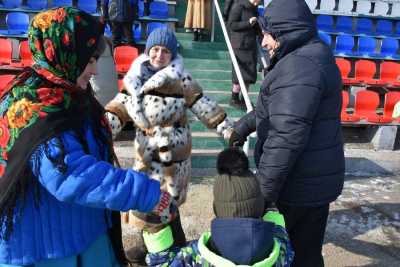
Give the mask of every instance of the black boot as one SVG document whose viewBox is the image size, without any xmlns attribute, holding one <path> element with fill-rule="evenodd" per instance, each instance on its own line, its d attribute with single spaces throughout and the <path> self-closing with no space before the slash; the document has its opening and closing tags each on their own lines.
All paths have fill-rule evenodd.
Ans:
<svg viewBox="0 0 400 267">
<path fill-rule="evenodd" d="M 194 35 L 193 41 L 199 41 L 199 32 L 196 30 L 195 29 L 193 33 Z"/>
<path fill-rule="evenodd" d="M 130 248 L 126 250 L 125 254 L 128 261 L 128 262 L 136 264 L 145 265 L 145 259 L 147 252 L 143 237 L 143 233 L 141 231 L 140 236 L 140 237 L 133 247 Z"/>
<path fill-rule="evenodd" d="M 239 97 L 239 93 L 233 93 L 232 91 L 232 95 L 230 101 L 229 105 L 230 104 L 233 108 L 234 107 L 238 109 L 244 109 L 242 108 L 246 109 L 244 102 L 243 103 Z"/>
</svg>

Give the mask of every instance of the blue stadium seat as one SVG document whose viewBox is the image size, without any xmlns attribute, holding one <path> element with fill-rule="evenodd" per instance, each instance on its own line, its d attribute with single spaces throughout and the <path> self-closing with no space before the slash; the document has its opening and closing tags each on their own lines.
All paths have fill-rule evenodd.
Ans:
<svg viewBox="0 0 400 267">
<path fill-rule="evenodd" d="M 87 12 L 88 13 L 93 14 L 97 13 L 97 0 L 79 0 L 77 6 L 80 9 Z"/>
<path fill-rule="evenodd" d="M 150 3 L 150 12 L 149 16 L 153 18 L 164 19 L 168 18 L 168 4 L 165 2 L 164 2 L 155 1 Z"/>
<path fill-rule="evenodd" d="M 330 32 L 334 31 L 333 28 L 334 23 L 333 16 L 325 15 L 319 15 L 317 18 L 317 28 L 320 30 L 326 31 L 330 31 Z"/>
<path fill-rule="evenodd" d="M 336 39 L 336 43 L 335 54 L 340 55 L 345 55 L 349 56 L 353 55 L 353 52 L 352 52 L 354 45 L 354 40 L 353 36 L 349 35 L 338 35 Z"/>
<path fill-rule="evenodd" d="M 400 58 L 400 56 L 397 52 L 399 48 L 399 43 L 397 39 L 391 38 L 386 38 L 382 40 L 382 43 L 380 55 L 383 57 L 389 57 L 393 58 L 398 59 Z"/>
<path fill-rule="evenodd" d="M 338 18 L 337 16 L 336 28 L 336 32 L 351 33 L 351 31 L 352 33 L 353 21 L 352 17 L 343 16 L 339 16 Z"/>
<path fill-rule="evenodd" d="M 48 1 L 46 0 L 28 0 L 27 2 L 27 6 L 29 9 L 36 10 L 40 10 L 47 9 L 48 5 Z"/>
<path fill-rule="evenodd" d="M 258 15 L 262 17 L 264 16 L 264 7 L 262 6 L 258 6 Z"/>
<path fill-rule="evenodd" d="M 371 37 L 359 37 L 358 44 L 358 49 L 354 54 L 353 52 L 354 55 L 368 57 L 368 56 L 375 57 L 380 55 L 375 52 L 376 46 L 376 39 Z"/>
<path fill-rule="evenodd" d="M 376 30 L 376 34 L 379 35 L 393 35 L 393 25 L 392 21 L 386 20 L 378 20 L 377 23 Z"/>
<path fill-rule="evenodd" d="M 363 18 L 357 18 L 357 20 L 356 33 L 361 34 L 373 34 L 373 24 L 371 19 Z"/>
<path fill-rule="evenodd" d="M 6 18 L 6 22 L 8 29 L 8 33 L 11 34 L 23 34 L 27 33 L 29 24 L 29 15 L 23 12 L 11 12 L 7 14 Z"/>
<path fill-rule="evenodd" d="M 107 23 L 105 26 L 104 34 L 106 37 L 110 37 L 112 36 L 112 32 L 109 24 Z"/>
<path fill-rule="evenodd" d="M 167 27 L 167 25 L 163 23 L 159 22 L 151 22 L 147 24 L 147 32 L 146 30 L 147 37 L 154 29 L 162 27 Z"/>
<path fill-rule="evenodd" d="M 53 0 L 52 3 L 52 7 L 58 7 L 67 6 L 71 6 L 73 5 L 72 0 Z"/>
<path fill-rule="evenodd" d="M 12 9 L 13 8 L 17 8 L 21 7 L 22 3 L 22 0 L 3 0 L 3 6 L 4 8 L 8 8 Z"/>
<path fill-rule="evenodd" d="M 141 41 L 141 24 L 139 23 L 137 23 L 133 25 L 133 31 L 134 39 L 137 43 L 140 39 Z"/>
<path fill-rule="evenodd" d="M 318 34 L 321 40 L 329 46 L 331 45 L 332 39 L 330 35 L 322 31 L 318 31 Z"/>
<path fill-rule="evenodd" d="M 400 36 L 400 21 L 399 22 L 398 21 L 396 25 L 395 34 L 396 36 Z"/>
<path fill-rule="evenodd" d="M 140 17 L 144 16 L 144 2 L 143 0 L 139 0 L 138 3 L 138 16 Z"/>
</svg>

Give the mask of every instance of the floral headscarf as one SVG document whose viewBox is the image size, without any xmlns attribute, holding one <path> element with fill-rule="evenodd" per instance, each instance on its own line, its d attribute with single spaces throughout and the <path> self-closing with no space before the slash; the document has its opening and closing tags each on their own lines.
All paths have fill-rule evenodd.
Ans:
<svg viewBox="0 0 400 267">
<path fill-rule="evenodd" d="M 102 110 L 92 94 L 76 87 L 76 80 L 83 71 L 90 59 L 97 50 L 100 37 L 99 24 L 93 17 L 86 13 L 77 9 L 67 7 L 50 10 L 40 13 L 33 18 L 29 30 L 29 43 L 35 63 L 31 68 L 26 69 L 0 93 L 0 230 L 4 220 L 5 206 L 9 206 L 12 200 L 15 206 L 15 192 L 23 191 L 20 185 L 26 185 L 31 176 L 27 176 L 28 163 L 32 153 L 36 150 L 38 145 L 68 129 L 80 129 L 86 116 L 102 120 Z M 103 126 L 107 129 L 107 124 L 103 121 Z M 82 117 L 82 113 L 88 115 Z M 95 117 L 95 113 L 100 115 Z"/>
</svg>

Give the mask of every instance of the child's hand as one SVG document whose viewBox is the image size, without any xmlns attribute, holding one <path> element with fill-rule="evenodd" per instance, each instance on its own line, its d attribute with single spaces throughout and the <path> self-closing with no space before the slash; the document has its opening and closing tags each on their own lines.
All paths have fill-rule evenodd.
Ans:
<svg viewBox="0 0 400 267">
<path fill-rule="evenodd" d="M 154 214 L 160 217 L 160 222 L 163 224 L 167 224 L 174 219 L 177 215 L 177 209 L 176 202 L 169 193 L 165 191 L 161 191 L 160 200 L 159 202 L 153 211 Z"/>
</svg>

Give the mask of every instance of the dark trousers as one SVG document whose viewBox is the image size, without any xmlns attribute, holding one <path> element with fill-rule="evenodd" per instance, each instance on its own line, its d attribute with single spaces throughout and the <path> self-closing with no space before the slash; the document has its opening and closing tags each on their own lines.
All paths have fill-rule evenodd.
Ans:
<svg viewBox="0 0 400 267">
<path fill-rule="evenodd" d="M 304 207 L 292 206 L 281 204 L 277 204 L 278 208 L 285 218 L 286 228 L 295 253 L 294 260 L 291 266 L 294 267 L 324 267 L 324 262 L 322 254 L 322 249 L 329 210 L 329 204 L 317 207 Z"/>
<path fill-rule="evenodd" d="M 112 37 L 113 45 L 115 46 L 121 44 L 123 35 L 126 37 L 127 41 L 128 44 L 133 45 L 134 45 L 134 41 L 133 37 L 132 28 L 133 22 L 119 22 L 113 21 L 112 23 L 111 21 L 112 31 Z"/>
</svg>

